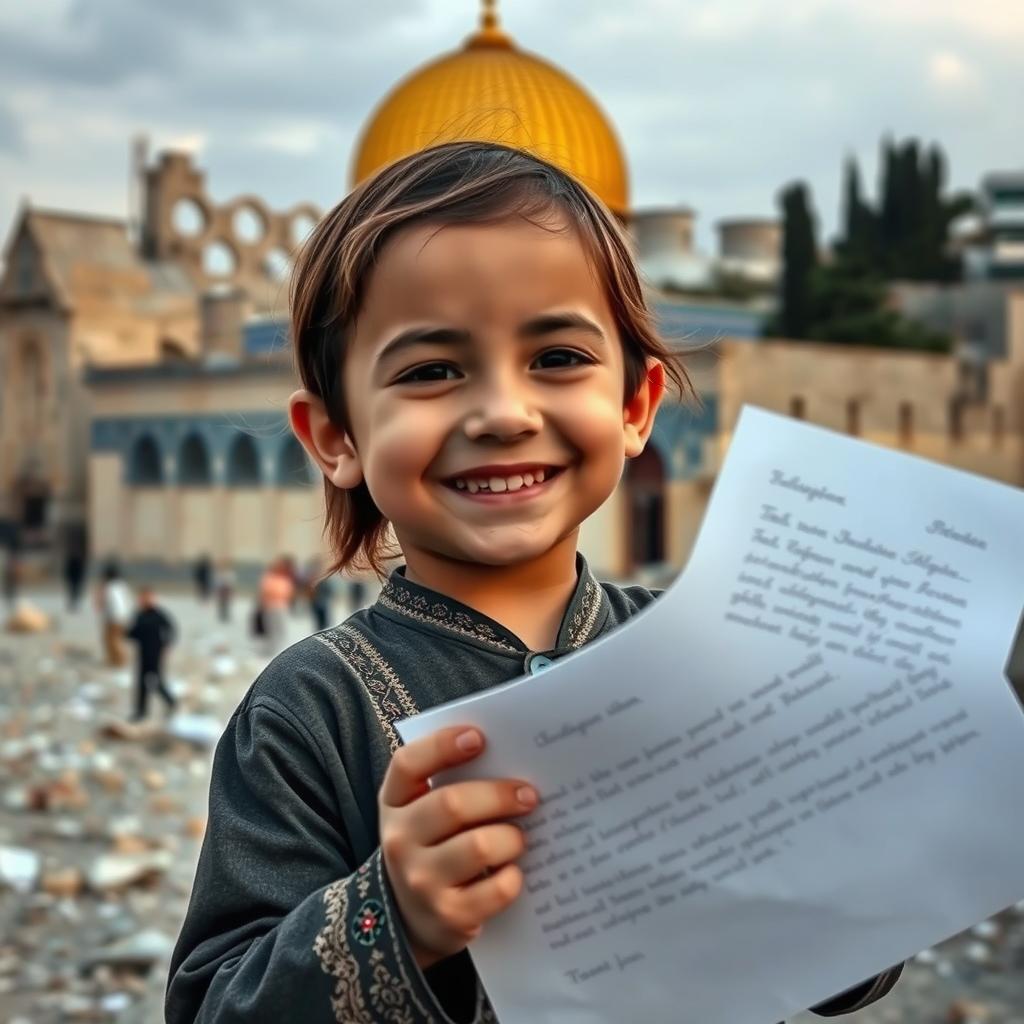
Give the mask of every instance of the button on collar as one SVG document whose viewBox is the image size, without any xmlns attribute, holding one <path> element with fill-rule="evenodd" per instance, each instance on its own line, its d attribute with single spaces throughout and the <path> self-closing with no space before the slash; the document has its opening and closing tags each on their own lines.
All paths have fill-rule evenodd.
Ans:
<svg viewBox="0 0 1024 1024">
<path fill-rule="evenodd" d="M 536 675 L 553 665 L 555 661 L 543 654 L 531 653 L 525 660 L 525 667 L 528 673 L 532 675 Z"/>
</svg>

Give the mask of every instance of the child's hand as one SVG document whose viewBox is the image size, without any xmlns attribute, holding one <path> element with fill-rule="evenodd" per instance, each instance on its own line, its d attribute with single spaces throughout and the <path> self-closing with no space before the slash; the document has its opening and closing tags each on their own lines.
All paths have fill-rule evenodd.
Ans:
<svg viewBox="0 0 1024 1024">
<path fill-rule="evenodd" d="M 525 851 L 525 837 L 520 827 L 501 820 L 531 812 L 539 800 L 533 787 L 516 780 L 485 780 L 454 783 L 431 790 L 426 781 L 438 772 L 470 761 L 483 750 L 483 736 L 475 728 L 449 727 L 400 748 L 391 761 L 379 793 L 381 851 L 412 950 L 420 967 L 426 967 L 463 949 L 481 930 L 484 922 L 510 905 L 521 892 L 524 876 L 514 861 Z"/>
</svg>

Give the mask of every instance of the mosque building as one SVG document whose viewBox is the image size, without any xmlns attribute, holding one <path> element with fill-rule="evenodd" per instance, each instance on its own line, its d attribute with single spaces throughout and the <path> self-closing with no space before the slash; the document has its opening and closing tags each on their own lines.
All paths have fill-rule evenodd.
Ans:
<svg viewBox="0 0 1024 1024">
<path fill-rule="evenodd" d="M 0 521 L 28 547 L 56 555 L 67 536 L 86 528 L 93 557 L 115 555 L 135 574 L 170 575 L 201 554 L 231 560 L 244 576 L 280 552 L 303 560 L 322 554 L 322 493 L 317 476 L 287 426 L 286 399 L 295 386 L 283 315 L 290 258 L 322 212 L 310 203 L 275 212 L 256 195 L 215 204 L 189 154 L 168 152 L 139 162 L 143 196 L 139 223 L 23 207 L 9 234 L 0 284 Z M 494 140 L 528 149 L 564 168 L 589 187 L 630 228 L 662 333 L 685 349 L 701 406 L 665 402 L 646 453 L 629 463 L 617 493 L 582 529 L 581 547 L 597 571 L 613 577 L 666 575 L 684 563 L 740 406 L 745 400 L 1019 484 L 1024 482 L 1024 290 L 1002 292 L 1004 340 L 967 387 L 959 357 L 761 338 L 762 315 L 756 308 L 675 297 L 655 286 L 665 279 L 706 280 L 709 266 L 692 249 L 692 210 L 630 208 L 628 165 L 612 124 L 589 93 L 561 69 L 519 47 L 500 25 L 493 0 L 484 0 L 480 24 L 460 48 L 416 70 L 396 85 L 370 116 L 351 157 L 352 185 L 403 155 L 454 138 Z M 734 218 L 719 225 L 723 266 L 765 283 L 778 273 L 778 224 Z"/>
</svg>

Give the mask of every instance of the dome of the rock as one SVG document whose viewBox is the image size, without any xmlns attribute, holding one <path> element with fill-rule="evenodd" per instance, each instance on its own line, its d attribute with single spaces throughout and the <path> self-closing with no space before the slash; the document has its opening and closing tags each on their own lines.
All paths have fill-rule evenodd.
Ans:
<svg viewBox="0 0 1024 1024">
<path fill-rule="evenodd" d="M 623 217 L 628 211 L 627 167 L 611 124 L 585 89 L 553 64 L 518 48 L 498 24 L 493 1 L 485 1 L 480 30 L 468 38 L 464 46 L 411 73 L 387 95 L 370 118 L 355 149 L 351 183 L 356 184 L 388 164 L 408 154 L 444 142 L 467 139 L 499 142 L 527 150 L 561 167 L 592 190 L 612 210 Z"/>
</svg>

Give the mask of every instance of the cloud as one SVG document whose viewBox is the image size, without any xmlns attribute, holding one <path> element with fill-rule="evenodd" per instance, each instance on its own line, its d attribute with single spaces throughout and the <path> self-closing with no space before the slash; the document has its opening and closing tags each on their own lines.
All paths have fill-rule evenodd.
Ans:
<svg viewBox="0 0 1024 1024">
<path fill-rule="evenodd" d="M 625 148 L 634 204 L 689 203 L 697 208 L 706 245 L 713 221 L 735 214 L 776 214 L 776 194 L 789 180 L 809 180 L 827 231 L 837 222 L 841 160 L 848 151 L 859 155 L 869 188 L 881 135 L 916 135 L 945 146 L 957 186 L 974 186 L 986 170 L 1019 164 L 1019 124 L 1011 104 L 984 99 L 1024 94 L 1024 66 L 1019 59 L 1024 3 L 965 4 L 960 0 L 750 0 L 637 0 L 626 8 L 617 0 L 518 0 L 499 5 L 502 21 L 519 46 L 561 66 L 580 82 L 609 115 Z M 255 192 L 279 209 L 305 198 L 327 207 L 345 190 L 353 145 L 372 108 L 407 73 L 459 45 L 476 26 L 480 8 L 469 0 L 391 0 L 338 4 L 336 0 L 180 0 L 37 0 L 0 10 L 0 147 L 21 146 L 13 176 L 6 168 L 0 187 L 0 221 L 8 222 L 20 193 L 30 189 L 38 201 L 120 213 L 124 207 L 126 157 L 132 136 L 145 131 L 157 146 L 184 139 L 200 143 L 200 162 L 217 199 Z"/>
<path fill-rule="evenodd" d="M 4 105 L 0 102 L 0 156 L 20 156 L 24 150 L 24 136 L 20 123 L 13 113 Z"/>
</svg>

